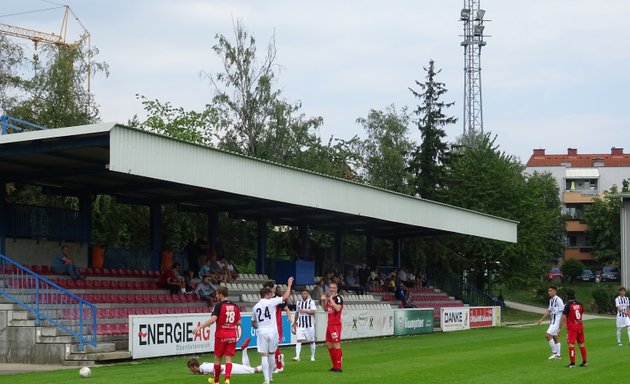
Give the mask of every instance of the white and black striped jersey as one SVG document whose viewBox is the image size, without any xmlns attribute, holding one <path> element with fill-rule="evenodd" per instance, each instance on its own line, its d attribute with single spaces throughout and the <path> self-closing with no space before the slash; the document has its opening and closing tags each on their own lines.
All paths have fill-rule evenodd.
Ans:
<svg viewBox="0 0 630 384">
<path fill-rule="evenodd" d="M 625 311 L 627 311 L 630 305 L 630 300 L 628 297 L 624 296 L 618 296 L 615 300 L 615 305 L 617 309 L 617 317 L 619 318 L 623 318 L 628 317 Z"/>
<path fill-rule="evenodd" d="M 549 299 L 549 305 L 548 309 L 550 313 L 550 323 L 553 324 L 560 321 L 564 310 L 564 304 L 562 298 L 555 296 Z"/>
<path fill-rule="evenodd" d="M 311 310 L 316 310 L 316 303 L 311 299 L 309 298 L 305 300 L 299 299 L 296 304 L 296 310 L 298 313 L 297 327 L 302 328 L 309 328 L 314 327 L 315 321 L 315 314 L 299 313 L 300 309 Z"/>
</svg>

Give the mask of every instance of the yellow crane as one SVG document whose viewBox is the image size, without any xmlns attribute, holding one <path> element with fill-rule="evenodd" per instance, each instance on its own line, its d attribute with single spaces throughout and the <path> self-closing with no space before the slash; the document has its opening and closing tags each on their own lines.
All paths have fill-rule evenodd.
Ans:
<svg viewBox="0 0 630 384">
<path fill-rule="evenodd" d="M 0 33 L 6 35 L 30 40 L 34 43 L 35 49 L 34 60 L 38 61 L 37 48 L 39 43 L 48 44 L 70 48 L 76 48 L 84 39 L 87 43 L 87 50 L 88 54 L 87 67 L 88 72 L 87 85 L 88 95 L 91 89 L 91 56 L 91 45 L 90 34 L 83 24 L 68 5 L 64 5 L 64 14 L 59 34 L 43 32 L 21 27 L 0 23 Z M 83 30 L 79 39 L 71 42 L 67 42 L 67 33 L 68 19 L 71 14 Z"/>
</svg>

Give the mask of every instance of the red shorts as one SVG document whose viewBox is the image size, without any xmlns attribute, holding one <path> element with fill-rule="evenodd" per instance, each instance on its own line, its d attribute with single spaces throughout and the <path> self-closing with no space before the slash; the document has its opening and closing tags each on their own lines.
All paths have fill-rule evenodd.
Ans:
<svg viewBox="0 0 630 384">
<path fill-rule="evenodd" d="M 341 325 L 328 325 L 326 329 L 326 342 L 335 343 L 339 343 L 341 338 L 341 333 L 342 329 Z"/>
<path fill-rule="evenodd" d="M 570 344 L 575 344 L 577 340 L 578 344 L 583 344 L 585 341 L 584 333 L 583 329 L 579 330 L 575 329 L 568 329 L 567 332 L 567 342 Z"/>
<path fill-rule="evenodd" d="M 214 353 L 217 358 L 220 358 L 224 356 L 234 356 L 236 351 L 236 341 L 232 338 L 233 339 L 220 339 L 216 338 L 214 345 Z M 225 340 L 230 340 L 226 342 Z"/>
</svg>

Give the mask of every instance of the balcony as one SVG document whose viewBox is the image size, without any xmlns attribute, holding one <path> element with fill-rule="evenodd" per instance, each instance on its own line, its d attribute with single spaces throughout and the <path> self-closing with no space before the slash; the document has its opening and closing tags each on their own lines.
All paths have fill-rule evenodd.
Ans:
<svg viewBox="0 0 630 384">
<path fill-rule="evenodd" d="M 567 247 L 564 252 L 564 260 L 573 259 L 583 261 L 593 261 L 594 259 L 592 252 L 592 247 Z"/>
<path fill-rule="evenodd" d="M 594 197 L 596 197 L 598 193 L 594 193 L 590 190 L 586 191 L 565 191 L 563 194 L 563 204 L 589 204 L 593 202 Z"/>
<path fill-rule="evenodd" d="M 565 223 L 565 231 L 568 232 L 586 232 L 588 229 L 588 227 L 583 221 L 579 220 L 566 220 Z"/>
</svg>

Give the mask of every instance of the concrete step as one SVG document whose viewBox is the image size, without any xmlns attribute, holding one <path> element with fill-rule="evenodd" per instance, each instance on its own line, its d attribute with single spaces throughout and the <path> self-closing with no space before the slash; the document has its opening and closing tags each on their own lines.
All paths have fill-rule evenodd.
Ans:
<svg viewBox="0 0 630 384">
<path fill-rule="evenodd" d="M 97 363 L 95 361 L 85 360 L 66 360 L 61 364 L 65 366 L 80 367 L 89 366 L 93 366 Z"/>
<path fill-rule="evenodd" d="M 83 352 L 78 350 L 79 344 L 74 344 L 70 346 L 70 354 L 82 354 L 95 353 L 112 352 L 116 352 L 116 343 L 110 342 L 112 343 L 106 343 L 100 342 L 102 343 L 97 343 L 96 347 L 86 344 L 85 343 Z"/>
<path fill-rule="evenodd" d="M 127 351 L 114 351 L 112 352 L 105 352 L 83 353 L 72 353 L 67 356 L 66 361 L 90 361 L 101 362 L 119 360 L 126 360 L 131 358 L 131 352 Z"/>
<path fill-rule="evenodd" d="M 37 343 L 48 344 L 71 344 L 76 342 L 77 340 L 75 337 L 71 336 L 43 336 L 39 335 L 35 338 Z"/>
</svg>

